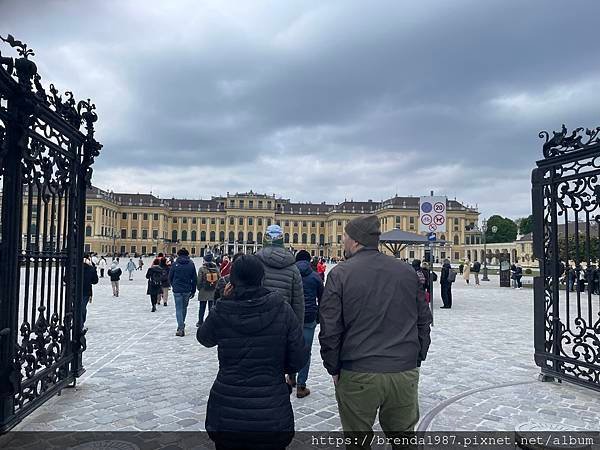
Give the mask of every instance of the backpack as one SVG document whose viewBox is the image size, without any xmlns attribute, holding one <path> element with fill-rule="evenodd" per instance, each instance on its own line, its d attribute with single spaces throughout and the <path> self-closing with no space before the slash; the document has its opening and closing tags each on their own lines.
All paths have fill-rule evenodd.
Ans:
<svg viewBox="0 0 600 450">
<path fill-rule="evenodd" d="M 453 269 L 449 269 L 448 276 L 448 282 L 452 283 L 456 281 L 456 275 L 457 275 L 455 270 Z"/>
<path fill-rule="evenodd" d="M 155 287 L 162 287 L 162 271 L 159 272 L 154 270 L 151 272 L 150 281 L 151 285 Z"/>
<path fill-rule="evenodd" d="M 479 262 L 475 262 L 473 266 L 473 271 L 475 272 L 479 272 L 480 270 L 481 264 Z"/>
<path fill-rule="evenodd" d="M 207 273 L 206 271 L 205 277 L 205 281 L 206 285 L 211 288 L 215 288 L 217 283 L 219 279 L 219 275 L 218 270 L 215 266 L 208 266 L 206 267 L 208 271 Z"/>
</svg>

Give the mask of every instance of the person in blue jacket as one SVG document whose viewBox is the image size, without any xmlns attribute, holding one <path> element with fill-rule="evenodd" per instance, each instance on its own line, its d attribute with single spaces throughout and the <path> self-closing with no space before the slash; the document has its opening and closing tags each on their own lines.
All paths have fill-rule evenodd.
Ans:
<svg viewBox="0 0 600 450">
<path fill-rule="evenodd" d="M 296 394 L 297 398 L 303 398 L 309 395 L 310 391 L 306 386 L 310 365 L 311 350 L 318 316 L 318 302 L 320 301 L 324 288 L 323 282 L 318 273 L 314 271 L 311 265 L 311 255 L 305 250 L 300 250 L 296 255 L 296 264 L 302 277 L 304 300 L 304 320 L 303 331 L 304 341 L 309 353 L 308 361 L 298 374 Z"/>
<path fill-rule="evenodd" d="M 197 280 L 197 275 L 194 263 L 189 257 L 189 253 L 187 249 L 183 248 L 177 252 L 177 258 L 171 267 L 169 274 L 169 283 L 172 289 L 175 303 L 177 326 L 176 336 L 184 337 L 185 333 L 185 322 L 189 300 L 195 295 Z"/>
</svg>

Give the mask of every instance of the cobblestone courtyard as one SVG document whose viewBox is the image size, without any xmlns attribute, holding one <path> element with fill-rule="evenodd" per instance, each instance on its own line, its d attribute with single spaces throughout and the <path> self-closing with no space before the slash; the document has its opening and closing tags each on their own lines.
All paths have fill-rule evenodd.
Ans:
<svg viewBox="0 0 600 450">
<path fill-rule="evenodd" d="M 113 299 L 109 278 L 101 278 L 88 311 L 88 348 L 84 355 L 85 374 L 79 379 L 76 388 L 63 390 L 62 395 L 51 399 L 17 426 L 15 430 L 81 430 L 124 431 L 203 430 L 208 394 L 218 368 L 215 348 L 207 349 L 197 343 L 195 336 L 198 301 L 191 301 L 187 321 L 187 335 L 183 338 L 174 336 L 176 326 L 173 301 L 152 314 L 143 271 L 134 272 L 135 281 L 121 280 L 121 297 Z M 439 291 L 436 295 L 431 349 L 421 371 L 420 391 L 421 407 L 420 430 L 497 430 L 512 431 L 516 425 L 531 421 L 547 424 L 563 424 L 572 429 L 600 430 L 600 393 L 566 384 L 537 382 L 538 371 L 533 361 L 533 294 L 531 289 L 515 290 L 499 287 L 496 279 L 477 288 L 458 278 L 454 288 L 454 305 L 452 310 L 440 310 Z M 332 382 L 321 364 L 318 342 L 315 338 L 309 384 L 312 394 L 303 400 L 292 397 L 297 430 L 331 431 L 340 429 Z"/>
</svg>

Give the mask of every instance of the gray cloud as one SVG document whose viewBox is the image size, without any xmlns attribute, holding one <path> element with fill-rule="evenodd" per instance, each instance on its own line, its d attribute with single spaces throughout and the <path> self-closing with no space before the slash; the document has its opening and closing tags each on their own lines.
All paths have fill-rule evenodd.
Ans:
<svg viewBox="0 0 600 450">
<path fill-rule="evenodd" d="M 380 200 L 396 193 L 420 195 L 432 190 L 472 205 L 478 204 L 484 216 L 496 213 L 516 217 L 530 213 L 529 173 L 541 155 L 540 128 L 558 129 L 563 122 L 573 126 L 596 126 L 600 79 L 595 34 L 600 3 L 574 0 L 567 7 L 560 1 L 472 0 L 403 2 L 393 1 L 270 2 L 176 1 L 171 2 L 113 1 L 98 2 L 50 1 L 36 3 L 36 14 L 31 14 L 29 3 L 10 0 L 0 4 L 0 32 L 12 34 L 30 44 L 44 79 L 94 100 L 99 110 L 98 137 L 105 146 L 96 166 L 94 182 L 105 189 L 153 191 L 165 196 L 206 197 L 231 191 L 273 192 L 302 201 Z"/>
</svg>

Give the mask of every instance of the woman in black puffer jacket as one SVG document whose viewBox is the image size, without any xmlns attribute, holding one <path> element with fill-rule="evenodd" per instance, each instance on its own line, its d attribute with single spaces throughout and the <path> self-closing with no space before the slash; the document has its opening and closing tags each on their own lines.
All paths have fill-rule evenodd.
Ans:
<svg viewBox="0 0 600 450">
<path fill-rule="evenodd" d="M 228 287 L 223 298 L 218 301 L 197 333 L 198 342 L 207 347 L 218 345 L 219 372 L 210 392 L 205 426 L 217 449 L 239 448 L 258 449 L 281 449 L 290 444 L 294 434 L 294 416 L 289 396 L 291 392 L 283 374 L 297 372 L 307 363 L 308 352 L 305 347 L 301 327 L 290 305 L 278 294 L 261 287 L 265 272 L 262 263 L 256 256 L 245 255 L 239 257 L 233 264 Z"/>
</svg>

